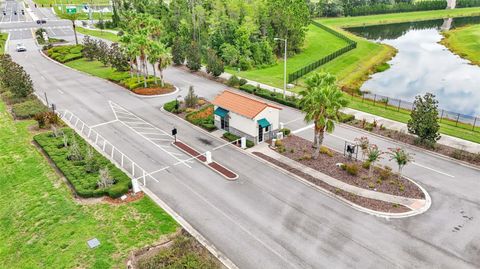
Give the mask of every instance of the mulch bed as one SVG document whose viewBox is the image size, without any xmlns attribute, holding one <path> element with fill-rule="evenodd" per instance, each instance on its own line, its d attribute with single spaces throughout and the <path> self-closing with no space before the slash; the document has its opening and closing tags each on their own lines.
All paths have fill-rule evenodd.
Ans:
<svg viewBox="0 0 480 269">
<path fill-rule="evenodd" d="M 141 199 L 144 197 L 144 193 L 141 191 L 136 194 L 135 194 L 131 191 L 126 194 L 124 194 L 128 197 L 124 200 L 123 200 L 120 198 L 112 198 L 107 196 L 102 200 L 104 201 L 111 204 L 124 204 L 136 201 Z"/>
<path fill-rule="evenodd" d="M 425 199 L 424 194 L 420 188 L 409 180 L 404 178 L 400 178 L 392 172 L 388 178 L 380 179 L 383 168 L 375 168 L 371 180 L 368 176 L 368 169 L 362 168 L 362 162 L 353 159 L 349 160 L 348 158 L 337 152 L 330 150 L 333 156 L 331 157 L 326 154 L 320 154 L 317 160 L 310 158 L 313 154 L 312 142 L 297 136 L 292 135 L 282 140 L 282 142 L 286 150 L 281 154 L 300 163 L 351 185 L 366 189 L 373 190 L 384 193 L 411 198 L 420 199 Z M 336 165 L 337 163 L 354 164 L 358 165 L 358 175 L 351 175 Z"/>
<path fill-rule="evenodd" d="M 226 177 L 228 179 L 232 180 L 237 179 L 238 175 L 216 162 L 213 162 L 207 165 L 212 169 L 215 170 Z M 203 162 L 206 162 L 206 156 L 202 155 L 197 151 L 189 146 L 181 142 L 178 141 L 173 144 L 178 147 L 193 157 Z"/>
<path fill-rule="evenodd" d="M 417 143 L 416 137 L 410 134 L 398 131 L 385 128 L 380 125 L 372 126 L 371 124 L 367 126 L 366 122 L 358 120 L 354 120 L 346 123 L 348 125 L 363 129 L 370 132 L 393 139 L 394 140 L 409 144 L 434 152 L 457 159 L 463 161 L 467 162 L 474 165 L 480 166 L 480 152 L 475 154 L 470 152 L 452 147 L 437 143 L 434 148 L 428 147 L 424 145 Z M 366 128 L 368 127 L 372 129 Z"/>
<path fill-rule="evenodd" d="M 259 152 L 253 152 L 253 154 L 263 159 L 296 175 L 301 177 L 306 180 L 332 193 L 344 198 L 349 201 L 365 208 L 381 212 L 394 213 L 402 213 L 411 211 L 410 209 L 402 205 L 395 204 L 378 200 L 363 197 L 341 190 L 330 185 L 321 180 L 314 177 L 301 171 L 286 164 Z"/>
<path fill-rule="evenodd" d="M 140 95 L 144 95 L 148 96 L 153 95 L 161 95 L 171 93 L 175 91 L 175 88 L 171 85 L 165 85 L 165 87 L 160 87 L 142 88 L 138 88 L 133 90 L 133 92 Z"/>
</svg>

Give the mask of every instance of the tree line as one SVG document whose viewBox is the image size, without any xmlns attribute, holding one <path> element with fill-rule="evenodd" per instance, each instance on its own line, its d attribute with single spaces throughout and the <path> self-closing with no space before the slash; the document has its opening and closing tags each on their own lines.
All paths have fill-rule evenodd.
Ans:
<svg viewBox="0 0 480 269">
<path fill-rule="evenodd" d="M 303 45 L 307 28 L 310 22 L 310 15 L 307 2 L 303 0 L 182 0 L 160 1 L 144 0 L 140 1 L 122 0 L 113 0 L 114 14 L 112 18 L 125 32 L 132 31 L 131 18 L 139 13 L 158 21 L 158 40 L 171 49 L 172 59 L 175 64 L 186 64 L 191 70 L 198 70 L 203 62 L 209 64 L 212 74 L 217 74 L 226 66 L 236 69 L 247 70 L 253 68 L 259 68 L 275 64 L 277 56 L 281 56 L 284 50 L 283 42 L 276 42 L 275 38 L 286 38 L 288 42 L 288 55 L 299 53 Z"/>
</svg>

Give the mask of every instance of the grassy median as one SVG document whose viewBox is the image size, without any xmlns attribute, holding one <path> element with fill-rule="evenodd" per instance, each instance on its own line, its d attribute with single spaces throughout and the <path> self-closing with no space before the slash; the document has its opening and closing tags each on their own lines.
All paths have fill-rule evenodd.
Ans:
<svg viewBox="0 0 480 269">
<path fill-rule="evenodd" d="M 77 32 L 78 32 L 84 35 L 87 35 L 103 39 L 108 40 L 114 42 L 119 42 L 120 38 L 119 36 L 111 32 L 104 30 L 95 30 L 87 29 L 82 27 L 76 26 Z"/>
<path fill-rule="evenodd" d="M 4 53 L 6 49 L 5 44 L 6 46 L 6 41 L 8 37 L 8 34 L 4 33 L 0 33 L 0 54 L 3 54 Z"/>
<path fill-rule="evenodd" d="M 480 25 L 477 24 L 463 27 L 451 30 L 446 32 L 442 32 L 444 39 L 440 42 L 448 48 L 453 52 L 463 58 L 470 60 L 472 63 L 480 66 Z"/>
<path fill-rule="evenodd" d="M 31 144 L 32 135 L 28 130 L 34 121 L 15 122 L 7 112 L 4 104 L 0 102 L 0 166 L 2 170 L 0 177 L 0 248 L 0 260 L 3 268 L 118 268 L 125 267 L 124 263 L 130 251 L 157 242 L 162 236 L 175 232 L 178 226 L 173 219 L 148 198 L 122 205 L 96 204 L 80 204 L 74 200 L 71 192 L 35 147 Z M 101 246 L 89 250 L 86 241 L 95 237 L 100 240 Z"/>
</svg>

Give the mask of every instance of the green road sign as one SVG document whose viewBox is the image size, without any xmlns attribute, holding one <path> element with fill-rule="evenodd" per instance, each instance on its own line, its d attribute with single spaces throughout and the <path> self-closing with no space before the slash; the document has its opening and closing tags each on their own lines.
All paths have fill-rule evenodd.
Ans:
<svg viewBox="0 0 480 269">
<path fill-rule="evenodd" d="M 76 14 L 77 10 L 76 6 L 67 6 L 66 9 L 66 13 L 69 14 Z"/>
</svg>

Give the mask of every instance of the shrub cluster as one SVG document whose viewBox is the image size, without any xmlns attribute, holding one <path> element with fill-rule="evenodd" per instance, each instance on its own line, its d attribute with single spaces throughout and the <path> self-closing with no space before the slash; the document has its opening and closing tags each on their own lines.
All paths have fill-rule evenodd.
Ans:
<svg viewBox="0 0 480 269">
<path fill-rule="evenodd" d="M 61 63 L 64 63 L 82 58 L 82 52 L 84 48 L 83 45 L 68 45 L 64 46 L 58 46 L 52 47 L 46 51 L 47 55 L 51 58 Z"/>
<path fill-rule="evenodd" d="M 129 177 L 98 152 L 91 149 L 89 145 L 78 135 L 71 129 L 66 128 L 61 130 L 63 134 L 56 136 L 53 132 L 38 134 L 33 138 L 43 149 L 65 176 L 72 185 L 78 195 L 82 197 L 98 197 L 107 195 L 113 198 L 117 198 L 128 192 L 131 184 Z M 105 172 L 105 167 L 108 171 L 107 173 L 113 184 L 105 188 L 100 187 L 99 183 L 101 170 Z M 103 167 L 104 169 L 95 169 Z"/>
<path fill-rule="evenodd" d="M 239 89 L 248 93 L 256 95 L 265 99 L 267 99 L 284 105 L 296 108 L 298 108 L 297 102 L 297 98 L 293 96 L 288 96 L 284 99 L 282 93 L 278 93 L 274 92 L 258 87 L 259 86 L 256 87 L 250 84 L 245 84 L 241 86 L 239 86 Z"/>
<path fill-rule="evenodd" d="M 417 11 L 432 10 L 436 10 L 445 9 L 447 6 L 447 2 L 439 0 L 431 0 L 427 1 L 403 2 L 391 4 L 383 4 L 381 3 L 365 5 L 353 7 L 349 9 L 345 9 L 345 15 L 350 16 L 358 16 L 378 14 L 393 13 L 408 12 Z"/>
<path fill-rule="evenodd" d="M 201 127 L 207 130 L 208 131 L 212 131 L 216 129 L 215 125 L 214 124 L 214 107 L 213 105 L 209 105 L 204 107 L 199 110 L 191 112 L 186 115 L 186 120 L 193 124 Z"/>
<path fill-rule="evenodd" d="M 37 99 L 33 99 L 23 102 L 12 105 L 12 112 L 15 118 L 20 119 L 27 119 L 31 118 L 40 113 L 44 112 L 48 110 L 46 106 Z"/>
</svg>

